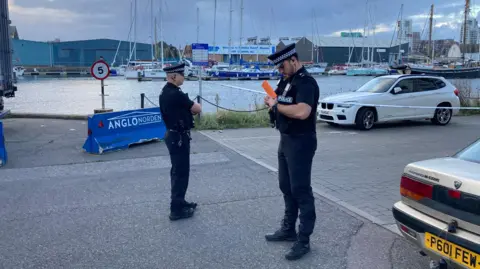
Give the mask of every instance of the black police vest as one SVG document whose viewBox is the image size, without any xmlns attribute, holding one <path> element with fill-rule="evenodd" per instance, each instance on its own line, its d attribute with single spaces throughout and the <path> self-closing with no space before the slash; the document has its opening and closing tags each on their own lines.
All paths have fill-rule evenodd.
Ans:
<svg viewBox="0 0 480 269">
<path fill-rule="evenodd" d="M 180 91 L 180 88 L 168 82 L 164 87 L 159 97 L 160 112 L 161 112 L 163 121 L 164 121 L 167 129 L 179 131 L 188 131 L 194 127 L 194 123 L 193 116 L 190 110 L 181 105 L 179 98 L 180 94 L 188 96 L 188 94 Z"/>
<path fill-rule="evenodd" d="M 316 86 L 314 97 L 314 103 L 310 115 L 304 120 L 291 118 L 277 111 L 276 125 L 280 133 L 287 134 L 295 134 L 316 133 L 316 113 L 318 104 L 319 94 L 318 86 Z M 304 70 L 303 70 L 283 82 L 282 80 L 278 85 L 277 94 L 278 103 L 284 105 L 292 105 L 297 104 L 296 96 L 298 89 L 298 85 L 303 80 L 307 80 L 311 83 L 317 84 L 314 78 Z"/>
</svg>

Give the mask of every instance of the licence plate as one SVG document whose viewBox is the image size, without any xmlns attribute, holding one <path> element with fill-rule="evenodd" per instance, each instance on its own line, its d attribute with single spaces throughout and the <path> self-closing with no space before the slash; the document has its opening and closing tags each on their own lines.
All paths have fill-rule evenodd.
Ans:
<svg viewBox="0 0 480 269">
<path fill-rule="evenodd" d="M 331 113 L 327 110 L 320 110 L 321 115 L 322 114 L 328 115 Z"/>
<path fill-rule="evenodd" d="M 425 233 L 425 246 L 429 249 L 434 251 L 440 254 L 445 257 L 449 257 L 450 259 L 471 269 L 480 269 L 480 255 L 450 242 L 435 236 L 429 233 Z"/>
</svg>

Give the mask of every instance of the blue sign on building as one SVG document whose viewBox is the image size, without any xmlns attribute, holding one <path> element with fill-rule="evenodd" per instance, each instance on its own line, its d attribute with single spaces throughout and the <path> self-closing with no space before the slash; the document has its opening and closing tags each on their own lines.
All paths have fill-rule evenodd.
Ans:
<svg viewBox="0 0 480 269">
<path fill-rule="evenodd" d="M 0 167 L 6 165 L 8 158 L 5 144 L 5 140 L 3 132 L 3 124 L 0 120 Z"/>
<path fill-rule="evenodd" d="M 193 43 L 192 46 L 192 61 L 193 65 L 202 66 L 208 66 L 208 62 L 209 46 L 208 44 L 198 43 Z"/>
<path fill-rule="evenodd" d="M 158 107 L 152 108 L 115 112 L 96 114 L 88 117 L 88 136 L 83 146 L 86 152 L 90 153 L 101 154 L 109 151 L 125 149 L 134 144 L 138 144 L 155 140 L 161 140 L 165 137 L 166 127 L 160 113 L 160 109 Z"/>
</svg>

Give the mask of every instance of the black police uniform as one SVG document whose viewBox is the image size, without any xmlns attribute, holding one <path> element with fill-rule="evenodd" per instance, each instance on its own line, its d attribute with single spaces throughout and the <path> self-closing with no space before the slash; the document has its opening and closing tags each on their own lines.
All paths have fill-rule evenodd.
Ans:
<svg viewBox="0 0 480 269">
<path fill-rule="evenodd" d="M 165 140 L 170 156 L 172 166 L 170 171 L 171 183 L 171 203 L 170 208 L 171 210 L 170 219 L 174 220 L 191 217 L 197 205 L 194 203 L 189 203 L 185 201 L 185 196 L 188 186 L 189 181 L 190 159 L 190 129 L 193 128 L 193 117 L 190 109 L 194 105 L 193 101 L 189 99 L 188 94 L 182 92 L 180 88 L 168 81 L 159 97 L 160 110 L 167 129 Z M 185 64 L 184 63 L 177 65 L 164 68 L 166 74 L 175 73 L 183 76 Z"/>
<path fill-rule="evenodd" d="M 310 250 L 309 238 L 313 231 L 316 219 L 314 198 L 311 186 L 311 176 L 312 162 L 317 148 L 316 127 L 316 114 L 319 97 L 319 88 L 315 79 L 302 67 L 294 74 L 278 84 L 277 97 L 278 104 L 285 105 L 294 105 L 302 102 L 308 104 L 311 108 L 311 114 L 304 120 L 291 118 L 277 111 L 275 105 L 272 109 L 276 116 L 276 127 L 279 131 L 281 136 L 278 151 L 279 185 L 284 197 L 285 207 L 285 213 L 282 223 L 281 228 L 272 234 L 266 235 L 266 239 L 270 241 L 296 241 L 290 252 L 286 255 L 286 259 L 298 259 Z M 297 56 L 294 43 L 283 50 L 268 56 L 276 65 L 293 56 Z M 298 235 L 296 234 L 295 223 L 300 210 L 300 221 Z"/>
</svg>

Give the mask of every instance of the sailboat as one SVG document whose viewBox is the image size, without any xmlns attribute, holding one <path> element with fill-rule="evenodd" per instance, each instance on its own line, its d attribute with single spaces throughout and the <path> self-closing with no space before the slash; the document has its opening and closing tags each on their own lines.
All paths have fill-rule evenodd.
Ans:
<svg viewBox="0 0 480 269">
<path fill-rule="evenodd" d="M 374 60 L 375 42 L 368 42 L 366 49 L 367 55 L 367 59 L 364 58 L 365 41 L 367 36 L 367 29 L 370 34 L 370 28 L 369 23 L 370 19 L 368 15 L 370 15 L 368 4 L 368 0 L 366 2 L 366 16 L 367 16 L 364 29 L 363 41 L 362 50 L 362 61 L 360 67 L 349 67 L 346 72 L 346 76 L 371 76 L 384 75 L 388 74 L 388 70 L 381 65 L 375 63 Z M 373 38 L 375 35 L 375 25 L 373 28 Z"/>
<path fill-rule="evenodd" d="M 228 65 L 219 64 L 205 70 L 208 77 L 213 77 L 239 79 L 269 79 L 278 75 L 278 71 L 274 70 L 264 70 L 260 69 L 260 64 L 245 62 L 242 57 L 242 53 L 249 51 L 242 47 L 243 33 L 243 8 L 244 10 L 243 0 L 240 1 L 240 43 L 237 49 L 232 49 L 232 43 L 231 39 L 232 31 L 232 0 L 230 0 L 229 35 L 229 61 Z M 233 67 L 232 66 L 232 54 L 239 54 L 239 64 Z M 214 16 L 216 16 L 216 10 L 213 11 L 215 12 Z M 215 21 L 214 23 L 214 32 L 215 30 Z M 215 6 L 216 9 L 216 3 Z"/>
<path fill-rule="evenodd" d="M 477 62 L 477 64 L 473 64 L 469 62 L 465 61 L 465 47 L 462 53 L 463 64 L 459 65 L 454 65 L 450 67 L 438 66 L 429 67 L 425 67 L 409 66 L 411 74 L 420 74 L 441 76 L 447 79 L 460 78 L 480 78 L 480 67 Z M 469 14 L 470 6 L 470 0 L 466 0 L 465 4 L 463 32 L 463 43 L 466 47 L 467 26 L 467 22 Z M 433 16 L 433 5 L 431 6 L 430 23 L 430 34 L 429 43 L 432 44 L 431 36 Z M 432 52 L 432 63 L 434 57 Z M 429 46 L 433 51 L 433 46 Z"/>
<path fill-rule="evenodd" d="M 125 72 L 125 79 L 137 79 L 141 78 L 154 79 L 166 79 L 166 72 L 162 70 L 164 66 L 163 53 L 163 37 L 161 44 L 162 49 L 162 53 L 161 62 L 155 61 L 154 50 L 153 42 L 151 45 L 152 47 L 152 61 L 136 61 L 136 39 L 134 45 L 134 55 L 135 61 L 129 61 L 127 69 Z M 135 24 L 134 33 L 135 31 L 135 39 L 136 37 L 136 19 L 137 15 L 136 11 L 137 1 L 135 0 L 135 6 L 134 10 L 135 14 L 133 23 Z M 150 0 L 151 8 L 152 16 L 151 14 L 152 23 L 154 24 L 156 33 L 156 23 L 154 23 L 153 8 L 153 0 Z M 160 1 L 160 16 L 162 16 L 162 9 L 163 1 Z M 160 25 L 162 25 L 162 17 L 160 17 Z M 160 30 L 162 38 L 162 26 Z M 153 33 L 153 26 L 152 31 Z"/>
</svg>

